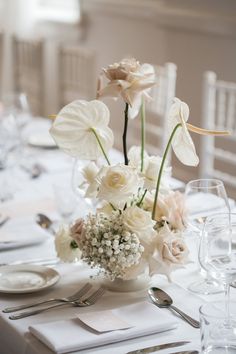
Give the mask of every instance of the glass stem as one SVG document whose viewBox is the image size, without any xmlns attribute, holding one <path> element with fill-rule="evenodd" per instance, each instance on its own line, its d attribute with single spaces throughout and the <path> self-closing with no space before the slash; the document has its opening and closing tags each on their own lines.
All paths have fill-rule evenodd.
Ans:
<svg viewBox="0 0 236 354">
<path fill-rule="evenodd" d="M 224 284 L 225 296 L 225 309 L 227 321 L 228 325 L 230 321 L 230 285 L 228 282 Z"/>
</svg>

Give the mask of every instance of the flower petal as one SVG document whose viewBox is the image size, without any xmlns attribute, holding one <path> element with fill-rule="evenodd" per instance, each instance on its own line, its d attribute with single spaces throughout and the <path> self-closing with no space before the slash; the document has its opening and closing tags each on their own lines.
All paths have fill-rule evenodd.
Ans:
<svg viewBox="0 0 236 354">
<path fill-rule="evenodd" d="M 69 104 L 62 109 L 57 116 L 50 130 L 50 132 L 57 144 L 60 148 L 73 157 L 78 157 L 81 159 L 89 159 L 94 160 L 101 156 L 102 152 L 95 136 L 91 129 L 92 128 L 95 130 L 105 151 L 107 151 L 112 147 L 114 139 L 112 131 L 108 126 L 110 113 L 107 107 L 103 102 L 96 100 L 89 102 L 81 100 L 77 100 Z"/>
<path fill-rule="evenodd" d="M 175 136 L 172 142 L 172 146 L 175 153 L 177 157 L 184 165 L 193 166 L 197 166 L 199 162 L 199 159 L 196 153 L 195 147 L 191 137 L 185 125 L 177 129 Z"/>
</svg>

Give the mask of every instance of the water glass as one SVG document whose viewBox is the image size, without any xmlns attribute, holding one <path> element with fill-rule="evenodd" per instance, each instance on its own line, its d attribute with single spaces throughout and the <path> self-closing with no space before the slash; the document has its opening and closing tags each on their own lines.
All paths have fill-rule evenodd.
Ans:
<svg viewBox="0 0 236 354">
<path fill-rule="evenodd" d="M 218 302 L 206 303 L 200 307 L 200 311 L 201 337 L 201 353 L 206 354 L 231 354 L 236 353 L 236 301 L 229 302 L 230 314 L 231 317 L 230 322 L 232 327 L 229 331 L 225 331 L 225 327 L 228 322 L 227 315 L 225 311 L 225 302 Z"/>
<path fill-rule="evenodd" d="M 57 210 L 63 221 L 68 222 L 72 220 L 77 207 L 77 201 L 75 196 L 72 190 L 69 185 L 54 184 L 53 188 L 54 190 L 54 194 L 56 206 Z"/>
</svg>

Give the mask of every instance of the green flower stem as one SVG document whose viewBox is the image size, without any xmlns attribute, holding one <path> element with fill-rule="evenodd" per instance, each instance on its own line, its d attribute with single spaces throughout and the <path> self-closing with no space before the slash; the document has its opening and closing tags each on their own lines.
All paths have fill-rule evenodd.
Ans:
<svg viewBox="0 0 236 354">
<path fill-rule="evenodd" d="M 123 146 L 124 160 L 124 164 L 127 165 L 128 165 L 127 147 L 127 137 L 128 121 L 128 112 L 129 106 L 127 102 L 126 104 L 124 113 L 125 115 L 124 125 L 123 138 Z"/>
<path fill-rule="evenodd" d="M 137 204 L 138 207 L 140 207 L 142 203 L 147 192 L 147 190 L 146 188 L 140 200 Z"/>
<path fill-rule="evenodd" d="M 162 160 L 159 173 L 158 176 L 156 187 L 155 197 L 154 202 L 152 214 L 152 219 L 155 220 L 156 209 L 158 196 L 159 192 L 160 184 L 163 170 L 166 158 L 169 150 L 171 146 L 172 141 L 176 132 L 179 127 L 181 127 L 181 123 L 180 123 L 176 125 L 171 134 L 165 150 Z"/>
<path fill-rule="evenodd" d="M 93 132 L 93 134 L 94 134 L 99 145 L 104 156 L 104 157 L 106 160 L 109 166 L 110 164 L 110 162 L 106 153 L 104 149 L 100 139 L 95 129 L 93 128 L 91 128 L 91 132 Z"/>
<path fill-rule="evenodd" d="M 145 113 L 145 103 L 143 98 L 142 97 L 141 114 L 141 172 L 143 172 L 144 164 L 144 159 L 145 141 L 145 120 L 146 122 Z"/>
</svg>

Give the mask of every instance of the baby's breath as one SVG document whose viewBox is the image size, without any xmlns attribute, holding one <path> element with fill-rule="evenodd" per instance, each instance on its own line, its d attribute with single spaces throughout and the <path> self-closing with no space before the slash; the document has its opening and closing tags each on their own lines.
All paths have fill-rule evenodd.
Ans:
<svg viewBox="0 0 236 354">
<path fill-rule="evenodd" d="M 114 212 L 109 215 L 109 217 L 102 213 L 94 215 L 89 215 L 84 228 L 84 231 L 78 243 L 82 253 L 82 259 L 92 267 L 97 267 L 104 273 L 112 279 L 118 277 L 122 278 L 125 274 L 125 272 L 130 266 L 137 265 L 144 250 L 144 249 L 140 242 L 139 237 L 134 233 L 126 229 L 123 222 L 123 215 L 118 212 Z"/>
</svg>

